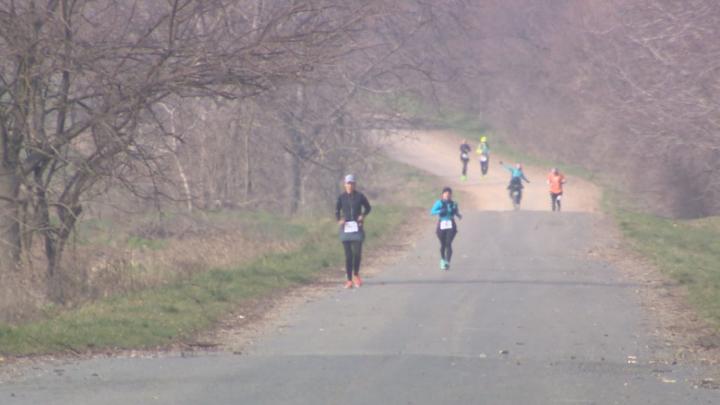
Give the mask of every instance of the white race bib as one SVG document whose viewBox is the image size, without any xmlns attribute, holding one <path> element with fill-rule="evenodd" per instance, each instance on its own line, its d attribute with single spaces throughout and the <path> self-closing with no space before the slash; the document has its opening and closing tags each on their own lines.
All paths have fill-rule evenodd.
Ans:
<svg viewBox="0 0 720 405">
<path fill-rule="evenodd" d="M 444 220 L 440 221 L 440 229 L 443 230 L 451 229 L 453 228 L 453 224 L 452 220 Z"/>
<path fill-rule="evenodd" d="M 468 155 L 467 153 L 463 153 L 462 152 L 461 157 L 463 160 L 467 160 L 468 159 Z"/>
<path fill-rule="evenodd" d="M 358 223 L 355 221 L 346 221 L 344 225 L 344 233 L 354 233 L 359 231 Z"/>
<path fill-rule="evenodd" d="M 481 155 L 480 157 L 480 161 L 483 162 L 484 162 L 488 161 L 488 157 L 485 155 Z"/>
</svg>

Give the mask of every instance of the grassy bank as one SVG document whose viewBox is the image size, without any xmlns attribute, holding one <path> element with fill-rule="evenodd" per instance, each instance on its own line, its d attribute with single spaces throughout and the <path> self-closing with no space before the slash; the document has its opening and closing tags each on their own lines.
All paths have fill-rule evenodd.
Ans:
<svg viewBox="0 0 720 405">
<path fill-rule="evenodd" d="M 105 349 L 138 349 L 155 347 L 192 338 L 196 333 L 210 327 L 231 310 L 242 306 L 243 302 L 286 288 L 314 281 L 323 269 L 340 265 L 343 259 L 336 234 L 336 225 L 332 218 L 304 218 L 280 221 L 270 216 L 267 220 L 274 232 L 289 232 L 303 235 L 301 246 L 289 252 L 266 254 L 243 266 L 212 269 L 182 281 L 90 303 L 71 310 L 50 311 L 43 319 L 17 325 L 0 325 L 0 354 L 17 356 L 70 351 L 78 352 Z M 392 201 L 376 204 L 367 220 L 367 251 L 370 255 L 399 226 L 416 212 L 413 201 L 423 204 L 430 180 L 405 166 L 386 162 L 402 182 L 404 195 L 412 197 L 409 204 L 400 205 Z M 262 229 L 262 215 L 258 224 Z"/>
<path fill-rule="evenodd" d="M 632 205 L 628 196 L 603 182 L 601 177 L 584 168 L 565 162 L 552 162 L 542 158 L 523 153 L 509 146 L 504 140 L 502 134 L 492 133 L 489 138 L 494 152 L 504 155 L 508 159 L 544 167 L 559 166 L 566 173 L 594 182 L 603 188 L 603 203 L 604 211 L 614 217 L 630 246 L 652 262 L 665 274 L 687 287 L 690 302 L 702 316 L 720 329 L 720 217 L 708 218 L 696 220 L 673 220 L 645 213 Z M 470 116 L 461 114 L 452 114 L 436 118 L 436 123 L 474 141 L 487 131 L 487 126 Z"/>
<path fill-rule="evenodd" d="M 633 248 L 649 259 L 666 274 L 678 282 L 687 287 L 690 302 L 704 318 L 711 322 L 715 327 L 720 328 L 720 217 L 707 218 L 696 220 L 673 220 L 614 207 L 613 212 L 624 235 Z"/>
</svg>

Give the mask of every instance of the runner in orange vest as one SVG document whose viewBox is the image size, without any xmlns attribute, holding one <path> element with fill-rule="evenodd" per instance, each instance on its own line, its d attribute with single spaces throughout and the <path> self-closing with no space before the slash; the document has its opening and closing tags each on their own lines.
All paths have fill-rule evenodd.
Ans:
<svg viewBox="0 0 720 405">
<path fill-rule="evenodd" d="M 550 193 L 552 205 L 552 211 L 561 211 L 561 203 L 563 192 L 563 186 L 566 182 L 565 176 L 559 172 L 558 168 L 552 168 L 547 181 L 550 187 Z"/>
</svg>

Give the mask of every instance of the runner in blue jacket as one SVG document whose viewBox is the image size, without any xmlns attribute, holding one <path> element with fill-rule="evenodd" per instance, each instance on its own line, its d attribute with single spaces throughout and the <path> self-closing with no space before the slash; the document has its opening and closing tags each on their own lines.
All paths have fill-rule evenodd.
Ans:
<svg viewBox="0 0 720 405">
<path fill-rule="evenodd" d="M 457 233 L 457 227 L 454 217 L 463 218 L 460 213 L 458 204 L 452 200 L 452 191 L 450 187 L 445 187 L 442 191 L 442 198 L 436 201 L 431 210 L 431 215 L 438 215 L 438 221 L 436 231 L 437 236 L 440 241 L 440 252 L 441 256 L 440 265 L 440 270 L 449 270 L 452 253 L 452 242 Z"/>
</svg>

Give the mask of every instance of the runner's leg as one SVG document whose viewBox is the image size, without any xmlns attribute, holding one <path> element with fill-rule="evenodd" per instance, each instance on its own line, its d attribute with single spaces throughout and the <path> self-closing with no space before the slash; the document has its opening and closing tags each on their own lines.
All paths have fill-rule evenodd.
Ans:
<svg viewBox="0 0 720 405">
<path fill-rule="evenodd" d="M 352 280 L 353 268 L 353 255 L 351 245 L 354 242 L 344 241 L 343 244 L 345 255 L 345 263 L 347 280 L 350 281 Z"/>
<path fill-rule="evenodd" d="M 450 263 L 452 256 L 453 252 L 452 247 L 452 243 L 457 232 L 455 228 L 450 229 L 446 230 L 445 241 L 446 250 L 446 254 L 445 258 L 448 263 Z"/>
<path fill-rule="evenodd" d="M 436 234 L 440 242 L 440 253 L 441 259 L 445 260 L 445 250 L 446 248 L 444 236 L 444 231 L 439 229 L 439 225 L 437 231 L 436 229 Z"/>
<path fill-rule="evenodd" d="M 353 255 L 353 271 L 354 275 L 358 276 L 361 262 L 362 248 L 362 241 L 353 242 L 351 248 Z"/>
</svg>

